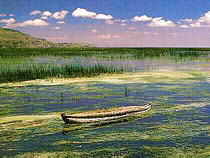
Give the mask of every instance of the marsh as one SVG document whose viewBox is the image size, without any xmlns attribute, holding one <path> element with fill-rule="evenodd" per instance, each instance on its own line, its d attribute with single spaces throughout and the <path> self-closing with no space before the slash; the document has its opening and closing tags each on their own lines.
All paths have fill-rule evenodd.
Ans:
<svg viewBox="0 0 210 158">
<path fill-rule="evenodd" d="M 195 155 L 199 157 L 209 157 L 210 121 L 209 115 L 210 113 L 210 54 L 208 50 L 196 49 L 189 50 L 165 49 L 120 49 L 74 50 L 52 50 L 41 53 L 39 50 L 29 49 L 23 51 L 13 49 L 10 56 L 7 50 L 1 54 L 0 67 L 0 73 L 5 75 L 0 77 L 0 155 L 15 155 L 19 157 L 58 156 L 61 154 L 71 156 L 105 156 L 152 157 L 156 156 L 163 157 L 171 156 L 178 157 L 189 157 Z M 88 125 L 76 126 L 65 125 L 61 119 L 60 114 L 65 112 L 71 114 L 92 110 L 122 106 L 130 106 L 140 104 L 144 104 L 151 101 L 154 105 L 151 111 L 138 118 L 134 118 L 128 121 L 111 124 L 103 126 L 90 126 Z M 74 75 L 65 75 L 63 68 L 68 66 L 72 68 Z M 31 74 L 24 77 L 13 77 L 18 72 Z M 62 131 L 69 131 L 65 136 Z M 44 71 L 37 71 L 36 66 L 40 69 Z M 16 51 L 16 55 L 12 55 Z"/>
</svg>

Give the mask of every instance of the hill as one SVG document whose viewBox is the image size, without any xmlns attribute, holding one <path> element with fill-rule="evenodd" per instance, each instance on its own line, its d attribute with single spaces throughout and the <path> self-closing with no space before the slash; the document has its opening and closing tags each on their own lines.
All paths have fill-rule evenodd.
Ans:
<svg viewBox="0 0 210 158">
<path fill-rule="evenodd" d="M 0 48 L 61 48 L 82 47 L 89 47 L 91 46 L 87 44 L 73 43 L 55 43 L 42 39 L 36 38 L 24 33 L 11 29 L 4 28 L 0 28 Z"/>
</svg>

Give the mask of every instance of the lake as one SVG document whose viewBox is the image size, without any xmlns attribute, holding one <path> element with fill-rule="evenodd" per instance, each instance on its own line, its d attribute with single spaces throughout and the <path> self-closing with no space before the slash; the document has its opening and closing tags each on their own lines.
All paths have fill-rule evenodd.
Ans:
<svg viewBox="0 0 210 158">
<path fill-rule="evenodd" d="M 5 156 L 30 157 L 59 157 L 59 155 L 72 157 L 79 156 L 83 157 L 93 156 L 110 157 L 114 156 L 131 157 L 210 157 L 210 63 L 210 57 L 207 53 L 195 56 L 190 54 L 183 56 L 174 55 L 140 56 L 133 55 L 132 53 L 122 53 L 102 54 L 98 55 L 95 51 L 92 55 L 80 55 L 62 56 L 46 55 L 40 56 L 0 57 L 0 67 L 5 70 L 5 68 L 22 67 L 26 67 L 31 64 L 60 67 L 71 64 L 86 67 L 101 65 L 107 68 L 114 68 L 115 71 L 111 71 L 107 73 L 102 72 L 89 76 L 62 77 L 62 74 L 33 80 L 26 81 L 26 78 L 18 82 L 4 82 L 0 83 L 0 155 Z M 94 125 L 90 124 L 76 125 L 68 125 L 63 122 L 60 116 L 63 113 L 75 113 L 95 109 L 99 109 L 122 106 L 142 105 L 152 101 L 152 110 L 138 117 L 134 117 L 124 122 L 102 125 Z M 182 50 L 175 53 L 185 53 Z"/>
</svg>

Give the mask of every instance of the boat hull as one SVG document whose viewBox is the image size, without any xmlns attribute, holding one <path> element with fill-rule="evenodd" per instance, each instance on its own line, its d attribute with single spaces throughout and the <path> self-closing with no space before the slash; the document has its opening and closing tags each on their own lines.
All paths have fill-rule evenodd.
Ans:
<svg viewBox="0 0 210 158">
<path fill-rule="evenodd" d="M 71 115 L 60 114 L 64 122 L 69 124 L 73 124 L 90 123 L 99 122 L 110 121 L 120 119 L 126 117 L 133 116 L 131 115 L 136 115 L 147 112 L 148 111 L 151 109 L 151 103 L 148 104 L 143 106 L 121 107 L 121 108 L 112 109 L 115 111 L 112 114 L 111 111 L 107 112 L 102 112 L 105 110 L 100 110 L 94 113 L 95 112 L 90 112 L 89 116 L 88 113 L 88 112 Z"/>
</svg>

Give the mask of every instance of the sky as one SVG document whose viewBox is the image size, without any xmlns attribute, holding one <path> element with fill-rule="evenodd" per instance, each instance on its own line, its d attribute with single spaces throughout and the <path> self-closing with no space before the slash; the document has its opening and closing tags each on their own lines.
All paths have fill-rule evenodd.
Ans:
<svg viewBox="0 0 210 158">
<path fill-rule="evenodd" d="M 44 38 L 51 41 L 58 42 L 76 42 L 93 44 L 93 45 L 101 47 L 210 47 L 210 0 L 204 0 L 136 0 L 0 0 L 0 27 L 15 29 L 39 38 Z"/>
</svg>

